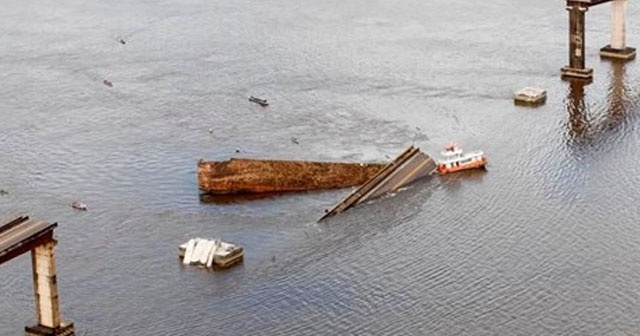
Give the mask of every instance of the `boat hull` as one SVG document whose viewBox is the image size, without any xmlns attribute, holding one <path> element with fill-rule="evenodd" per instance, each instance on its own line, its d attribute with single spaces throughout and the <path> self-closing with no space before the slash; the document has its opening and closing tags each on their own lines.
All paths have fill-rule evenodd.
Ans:
<svg viewBox="0 0 640 336">
<path fill-rule="evenodd" d="M 448 166 L 444 164 L 439 164 L 437 169 L 439 174 L 441 175 L 458 172 L 463 170 L 476 169 L 485 168 L 488 160 L 484 157 L 465 164 L 458 165 Z"/>
<path fill-rule="evenodd" d="M 298 191 L 304 191 L 350 187 L 360 185 L 372 177 L 386 165 L 382 164 L 336 163 L 328 162 L 290 161 L 278 160 L 230 159 L 226 161 L 199 161 L 198 166 L 198 182 L 199 188 L 203 193 L 210 194 L 266 193 Z"/>
</svg>

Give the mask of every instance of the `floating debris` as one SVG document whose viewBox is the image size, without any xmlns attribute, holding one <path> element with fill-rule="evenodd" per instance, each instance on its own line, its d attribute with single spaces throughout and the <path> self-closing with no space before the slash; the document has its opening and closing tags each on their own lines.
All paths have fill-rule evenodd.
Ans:
<svg viewBox="0 0 640 336">
<path fill-rule="evenodd" d="M 225 243 L 218 239 L 210 239 L 194 238 L 179 246 L 178 250 L 178 254 L 184 265 L 194 265 L 209 268 L 226 268 L 242 261 L 244 253 L 241 246 L 230 243 Z"/>
<path fill-rule="evenodd" d="M 295 137 L 291 137 L 292 144 L 293 143 L 297 145 L 299 145 L 299 142 L 297 138 Z"/>
<path fill-rule="evenodd" d="M 119 41 L 122 45 L 125 45 L 126 43 L 126 41 L 122 38 L 120 38 Z"/>
<path fill-rule="evenodd" d="M 107 85 L 105 86 L 113 87 L 113 83 L 110 81 L 106 79 L 104 79 L 103 82 L 103 84 Z"/>
<path fill-rule="evenodd" d="M 248 100 L 251 102 L 257 103 L 258 104 L 264 107 L 268 106 L 269 105 L 266 99 L 263 99 L 252 96 L 250 96 Z"/>
<path fill-rule="evenodd" d="M 75 201 L 71 203 L 71 207 L 75 209 L 80 210 L 86 211 L 87 209 L 87 205 L 83 203 L 76 201 Z"/>
<path fill-rule="evenodd" d="M 534 87 L 526 87 L 514 93 L 514 103 L 521 105 L 538 105 L 543 104 L 546 100 L 546 91 L 540 88 Z"/>
</svg>

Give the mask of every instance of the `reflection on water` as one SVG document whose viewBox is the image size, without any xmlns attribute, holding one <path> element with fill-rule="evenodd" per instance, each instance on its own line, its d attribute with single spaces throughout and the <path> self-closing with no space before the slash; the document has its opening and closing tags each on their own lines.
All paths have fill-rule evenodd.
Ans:
<svg viewBox="0 0 640 336">
<path fill-rule="evenodd" d="M 22 213 L 58 223 L 57 278 L 64 315 L 74 321 L 80 335 L 353 335 L 630 335 L 637 333 L 640 241 L 638 194 L 640 187 L 640 139 L 638 63 L 593 62 L 595 79 L 589 87 L 561 81 L 557 72 L 566 57 L 566 11 L 556 2 L 498 0 L 479 2 L 436 0 L 367 1 L 255 0 L 213 1 L 72 1 L 4 0 L 0 8 L 0 188 L 10 192 L 0 196 L 0 215 Z M 488 168 L 425 179 L 318 224 L 322 212 L 349 194 L 350 189 L 280 195 L 199 196 L 195 169 L 198 158 L 222 160 L 234 154 L 242 157 L 365 162 L 383 160 L 414 143 L 428 154 L 451 139 L 464 148 L 481 148 L 489 157 Z M 19 335 L 34 318 L 29 256 L 0 266 L 0 335 Z M 216 237 L 245 246 L 245 262 L 224 272 L 203 272 L 177 265 L 177 246 L 195 236 Z M 548 90 L 547 104 L 531 109 L 514 107 L 511 92 L 534 83 Z M 270 107 L 262 108 L 246 100 L 251 94 L 269 97 Z M 608 26 L 610 17 L 593 12 L 589 24 Z M 89 205 L 89 212 L 76 212 L 68 206 L 75 199 Z M 640 8 L 636 1 L 629 3 L 630 13 Z M 107 77 L 114 87 L 102 84 Z"/>
<path fill-rule="evenodd" d="M 570 140 L 579 141 L 585 138 L 588 128 L 587 111 L 585 107 L 584 95 L 585 83 L 575 80 L 569 81 L 569 89 L 566 104 L 569 116 L 569 128 L 568 132 Z"/>
<path fill-rule="evenodd" d="M 452 174 L 448 174 L 440 176 L 443 181 L 443 185 L 448 189 L 454 190 L 460 188 L 464 185 L 471 183 L 477 183 L 481 182 L 487 173 L 490 168 L 486 167 L 482 167 L 484 168 L 466 170 L 460 171 Z"/>
<path fill-rule="evenodd" d="M 585 86 L 589 84 L 579 80 L 573 80 L 569 81 L 568 92 L 565 102 L 568 114 L 568 135 L 570 142 L 575 144 L 588 143 L 603 137 L 608 132 L 616 129 L 625 120 L 628 109 L 628 103 L 630 99 L 627 95 L 628 90 L 625 84 L 625 72 L 626 62 L 617 60 L 610 62 L 611 66 L 610 85 L 608 86 L 605 106 L 601 104 L 591 105 L 585 104 Z"/>
<path fill-rule="evenodd" d="M 608 112 L 609 118 L 614 120 L 614 123 L 617 123 L 624 119 L 624 115 L 627 111 L 627 104 L 628 100 L 627 93 L 627 88 L 625 84 L 625 73 L 626 61 L 617 61 L 615 60 L 611 62 L 611 84 L 608 90 L 607 100 L 608 102 Z"/>
<path fill-rule="evenodd" d="M 205 203 L 209 203 L 222 205 L 229 204 L 234 204 L 253 201 L 258 200 L 263 200 L 285 195 L 285 193 L 241 193 L 239 194 L 199 194 L 200 202 Z"/>
</svg>

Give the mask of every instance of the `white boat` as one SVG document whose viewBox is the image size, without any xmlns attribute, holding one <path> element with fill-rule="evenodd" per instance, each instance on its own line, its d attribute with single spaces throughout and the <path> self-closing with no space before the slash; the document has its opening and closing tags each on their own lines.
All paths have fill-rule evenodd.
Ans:
<svg viewBox="0 0 640 336">
<path fill-rule="evenodd" d="M 446 146 L 444 151 L 440 153 L 444 159 L 438 162 L 437 169 L 440 174 L 444 174 L 456 172 L 467 169 L 484 168 L 488 160 L 487 159 L 482 151 L 477 151 L 465 153 L 453 143 L 451 143 Z"/>
<path fill-rule="evenodd" d="M 226 268 L 242 261 L 244 253 L 241 246 L 230 243 L 225 243 L 218 239 L 212 239 L 194 238 L 185 243 L 180 245 L 178 249 L 178 254 L 184 265 L 194 265 L 209 268 Z"/>
</svg>

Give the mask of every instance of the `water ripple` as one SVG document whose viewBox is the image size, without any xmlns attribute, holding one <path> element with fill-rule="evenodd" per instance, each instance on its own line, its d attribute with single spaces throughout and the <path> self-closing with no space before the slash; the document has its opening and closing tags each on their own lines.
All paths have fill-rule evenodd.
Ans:
<svg viewBox="0 0 640 336">
<path fill-rule="evenodd" d="M 1 15 L 0 93 L 0 188 L 10 192 L 0 196 L 0 214 L 24 213 L 56 222 L 58 281 L 64 315 L 73 319 L 80 335 L 206 335 L 214 333 L 265 335 L 369 334 L 490 335 L 534 334 L 557 335 L 637 335 L 640 242 L 637 209 L 640 87 L 633 83 L 640 73 L 634 63 L 597 62 L 597 50 L 588 51 L 588 64 L 596 69 L 594 82 L 586 87 L 558 80 L 558 70 L 566 58 L 566 19 L 557 7 L 499 1 L 471 6 L 461 2 L 290 2 L 163 2 L 162 7 L 144 2 L 111 4 L 70 2 L 63 7 L 7 0 Z M 199 197 L 195 175 L 197 159 L 223 160 L 230 157 L 360 161 L 386 161 L 411 143 L 434 155 L 451 139 L 467 150 L 483 149 L 490 159 L 486 170 L 429 178 L 317 224 L 321 212 L 345 196 L 350 190 L 270 195 L 256 199 L 215 199 Z M 34 320 L 29 258 L 25 256 L 1 266 L 0 334 L 15 334 Z M 194 236 L 217 237 L 244 245 L 247 256 L 241 265 L 220 273 L 180 265 L 175 247 Z M 531 84 L 546 88 L 549 96 L 546 104 L 535 109 L 513 106 L 512 91 Z M 590 13 L 592 34 L 606 34 L 609 17 Z M 249 95 L 268 97 L 271 106 L 263 108 L 247 101 Z M 90 209 L 83 213 L 68 207 L 74 199 L 87 203 Z"/>
</svg>

